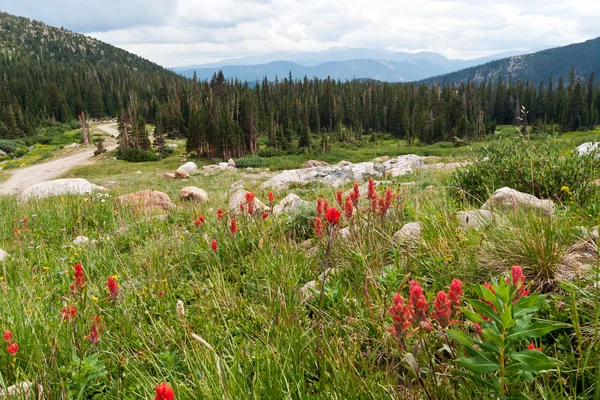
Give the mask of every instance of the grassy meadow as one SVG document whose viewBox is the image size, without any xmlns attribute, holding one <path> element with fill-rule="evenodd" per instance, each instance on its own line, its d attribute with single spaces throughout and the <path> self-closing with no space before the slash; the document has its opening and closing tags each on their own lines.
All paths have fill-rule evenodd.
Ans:
<svg viewBox="0 0 600 400">
<path fill-rule="evenodd" d="M 14 197 L 0 197 L 0 247 L 11 255 L 1 265 L 0 329 L 11 330 L 18 352 L 0 351 L 0 385 L 5 388 L 20 382 L 34 382 L 48 399 L 154 399 L 157 384 L 168 381 L 178 399 L 257 398 L 332 399 L 600 398 L 598 261 L 581 262 L 581 248 L 597 257 L 597 242 L 589 236 L 599 217 L 590 211 L 588 190 L 555 200 L 558 209 L 553 218 L 532 211 L 496 213 L 492 223 L 480 228 L 461 228 L 456 212 L 479 207 L 457 199 L 451 172 L 419 171 L 377 186 L 378 197 L 386 199 L 385 187 L 391 189 L 389 209 L 373 208 L 363 192 L 352 216 L 322 214 L 323 236 L 314 232 L 317 198 L 322 198 L 345 213 L 347 206 L 336 202 L 336 189 L 315 183 L 273 193 L 275 203 L 292 192 L 311 203 L 296 213 L 277 216 L 228 211 L 229 187 L 238 180 L 268 206 L 268 192 L 258 188 L 273 172 L 259 169 L 193 174 L 187 182 L 161 178 L 184 162 L 179 152 L 159 162 L 129 163 L 104 155 L 96 164 L 72 170 L 67 176 L 83 177 L 98 185 L 107 180 L 119 181 L 121 187 L 93 196 L 65 196 L 19 204 Z M 161 218 L 114 206 L 114 197 L 150 187 L 167 193 L 179 206 Z M 383 154 L 391 156 L 425 148 L 396 147 L 383 139 L 379 148 L 333 149 L 325 160 L 363 161 Z M 440 315 L 444 303 L 438 292 L 452 293 L 455 278 L 463 283 L 459 307 L 452 305 L 450 327 Z M 197 204 L 179 202 L 179 190 L 187 185 L 206 189 L 211 201 Z M 398 295 L 420 298 L 411 280 L 419 281 L 428 314 L 400 306 Z M 583 139 L 599 136 L 599 132 L 561 136 L 555 143 L 563 154 Z M 394 233 L 411 221 L 421 223 L 421 237 L 417 241 L 394 238 Z M 474 150 L 464 147 L 456 149 L 437 146 L 444 160 L 471 159 Z M 304 154 L 284 160 L 266 158 L 264 167 L 275 169 L 304 161 Z M 410 310 L 410 328 L 404 328 L 394 317 L 399 310 Z M 523 266 L 526 296 L 515 277 L 512 265 Z M 83 265 L 84 282 L 76 280 L 75 264 Z M 83 234 L 91 242 L 74 246 L 73 240 Z M 107 282 L 112 276 L 119 289 L 108 290 Z M 488 361 L 475 369 L 471 364 L 480 357 Z M 478 285 L 491 282 L 494 293 Z M 231 232 L 231 219 L 236 218 L 237 232 Z M 565 180 L 566 192 L 574 184 Z M 205 222 L 194 223 L 202 215 Z"/>
</svg>

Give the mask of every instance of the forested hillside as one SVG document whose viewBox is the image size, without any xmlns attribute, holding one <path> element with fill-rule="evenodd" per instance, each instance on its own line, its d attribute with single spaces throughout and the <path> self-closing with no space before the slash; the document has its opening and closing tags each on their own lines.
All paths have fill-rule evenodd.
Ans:
<svg viewBox="0 0 600 400">
<path fill-rule="evenodd" d="M 537 85 L 542 82 L 547 82 L 550 76 L 556 80 L 560 77 L 567 78 L 573 66 L 577 77 L 588 78 L 591 73 L 600 74 L 600 37 L 585 42 L 541 51 L 532 54 L 520 55 L 493 61 L 482 65 L 476 66 L 459 71 L 423 80 L 427 83 L 439 83 L 443 85 L 472 81 L 479 83 L 484 82 L 495 82 L 501 77 L 506 81 L 511 80 L 515 81 L 519 80 L 530 81 Z"/>
<path fill-rule="evenodd" d="M 182 78 L 153 63 L 127 52 L 89 37 L 46 25 L 42 23 L 0 12 L 0 137 L 17 137 L 32 133 L 41 120 L 54 119 L 58 121 L 74 120 L 82 110 L 92 117 L 116 116 L 121 108 L 127 106 L 131 95 L 142 104 L 149 104 L 154 96 L 159 101 L 166 101 L 169 92 L 186 81 Z"/>
</svg>

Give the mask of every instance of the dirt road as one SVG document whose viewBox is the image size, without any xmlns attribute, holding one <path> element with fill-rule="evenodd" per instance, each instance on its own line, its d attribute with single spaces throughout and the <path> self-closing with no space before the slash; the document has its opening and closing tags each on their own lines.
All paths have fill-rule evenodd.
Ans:
<svg viewBox="0 0 600 400">
<path fill-rule="evenodd" d="M 62 175 L 72 168 L 77 166 L 88 165 L 94 162 L 94 149 L 86 149 L 75 154 L 28 167 L 14 170 L 7 181 L 0 183 L 0 195 L 5 195 L 18 194 L 28 187 L 38 183 L 54 179 Z M 95 128 L 109 134 L 115 137 L 119 136 L 116 128 L 116 124 L 101 124 Z M 112 140 L 106 144 L 107 151 L 116 148 L 116 143 Z"/>
</svg>

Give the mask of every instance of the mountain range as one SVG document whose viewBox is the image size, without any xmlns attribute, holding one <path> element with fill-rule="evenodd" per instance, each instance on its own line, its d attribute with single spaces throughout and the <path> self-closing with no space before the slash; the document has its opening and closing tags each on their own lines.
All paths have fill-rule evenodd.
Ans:
<svg viewBox="0 0 600 400">
<path fill-rule="evenodd" d="M 308 77 L 317 77 L 323 79 L 328 77 L 341 80 L 349 80 L 357 78 L 365 78 L 391 82 L 403 82 L 419 80 L 464 69 L 498 59 L 528 53 L 539 49 L 524 51 L 511 51 L 469 60 L 451 59 L 435 52 L 422 52 L 414 53 L 356 48 L 334 48 L 326 51 L 297 53 L 276 52 L 262 55 L 223 60 L 215 63 L 173 68 L 173 70 L 187 77 L 192 77 L 195 71 L 199 80 L 209 79 L 221 69 L 227 78 L 234 78 L 244 81 L 262 80 L 265 76 L 270 80 L 286 77 L 291 73 L 295 78 Z"/>
</svg>

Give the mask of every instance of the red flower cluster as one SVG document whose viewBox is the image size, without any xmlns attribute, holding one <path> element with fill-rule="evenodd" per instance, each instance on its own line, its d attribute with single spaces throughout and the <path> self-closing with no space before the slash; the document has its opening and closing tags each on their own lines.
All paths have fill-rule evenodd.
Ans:
<svg viewBox="0 0 600 400">
<path fill-rule="evenodd" d="M 512 284 L 515 289 L 518 296 L 521 297 L 527 296 L 530 292 L 530 290 L 525 290 L 524 285 L 525 278 L 523 272 L 522 267 L 518 266 L 513 266 L 511 271 L 512 275 Z"/>
<path fill-rule="evenodd" d="M 160 383 L 156 388 L 156 395 L 155 400 L 174 400 L 174 392 L 170 385 L 166 383 Z"/>
<path fill-rule="evenodd" d="M 338 190 L 336 193 L 336 201 L 341 209 L 342 206 L 343 208 L 343 195 L 342 190 Z"/>
<path fill-rule="evenodd" d="M 71 293 L 74 294 L 82 291 L 85 286 L 85 282 L 86 282 L 84 273 L 82 265 L 79 263 L 75 265 L 74 270 L 74 282 L 70 287 Z"/>
<path fill-rule="evenodd" d="M 541 345 L 538 349 L 533 342 L 529 342 L 531 343 L 527 346 L 527 349 L 531 350 L 538 351 L 542 352 L 542 347 Z"/>
<path fill-rule="evenodd" d="M 355 182 L 353 186 L 353 190 L 349 193 L 351 194 L 349 195 L 354 207 L 357 209 L 360 198 L 360 192 L 358 183 Z"/>
<path fill-rule="evenodd" d="M 217 242 L 214 238 L 211 243 L 211 246 L 212 250 L 216 252 L 217 250 Z"/>
<path fill-rule="evenodd" d="M 237 232 L 237 224 L 235 219 L 233 218 L 232 217 L 231 222 L 230 230 L 232 234 L 236 234 Z"/>
<path fill-rule="evenodd" d="M 202 226 L 204 224 L 205 220 L 204 216 L 202 215 L 201 215 L 194 221 L 194 225 L 198 227 Z"/>
<path fill-rule="evenodd" d="M 414 280 L 409 282 L 409 300 L 407 304 L 402 294 L 396 293 L 393 299 L 394 305 L 388 309 L 392 315 L 393 323 L 392 333 L 402 340 L 411 336 L 420 329 L 432 330 L 433 326 L 429 318 L 433 318 L 439 325 L 443 329 L 456 322 L 451 320 L 452 316 L 457 312 L 456 308 L 460 306 L 462 291 L 462 282 L 455 278 L 451 283 L 448 295 L 443 290 L 438 293 L 434 301 L 433 310 L 429 313 L 429 306 L 424 295 L 423 289 L 418 281 Z"/>
<path fill-rule="evenodd" d="M 326 213 L 326 217 L 330 225 L 337 225 L 339 221 L 341 214 L 341 213 L 338 209 L 334 207 L 329 207 Z"/>
<path fill-rule="evenodd" d="M 92 344 L 96 344 L 100 339 L 99 338 L 99 333 L 103 330 L 100 323 L 100 316 L 96 315 L 91 318 L 91 327 L 89 336 L 86 339 L 92 343 Z"/>
<path fill-rule="evenodd" d="M 272 202 L 274 201 L 274 194 L 272 192 L 268 192 L 268 195 L 267 196 L 269 201 Z"/>
<path fill-rule="evenodd" d="M 253 192 L 246 192 L 245 197 L 245 201 L 241 203 L 240 204 L 240 208 L 241 210 L 246 212 L 249 214 L 254 214 L 255 210 L 255 196 Z"/>
<path fill-rule="evenodd" d="M 14 356 L 18 351 L 19 347 L 17 343 L 13 343 L 13 335 L 11 331 L 9 330 L 5 330 L 3 336 L 4 339 L 8 346 L 7 345 L 7 350 L 10 355 Z"/>
<path fill-rule="evenodd" d="M 222 219 L 223 215 L 223 211 L 222 209 L 218 209 L 217 212 L 217 217 L 219 220 Z"/>
<path fill-rule="evenodd" d="M 371 211 L 382 216 L 385 216 L 391 206 L 393 199 L 393 193 L 391 188 L 386 189 L 385 198 L 380 198 L 375 189 L 373 178 L 370 178 L 368 188 L 369 188 L 368 197 L 370 203 Z"/>
<path fill-rule="evenodd" d="M 73 305 L 69 305 L 65 308 L 63 308 L 61 312 L 63 320 L 67 320 L 75 318 L 77 314 L 77 312 L 74 306 Z"/>
<path fill-rule="evenodd" d="M 351 218 L 353 217 L 354 209 L 352 198 L 351 199 L 352 194 L 348 196 L 347 195 L 344 207 L 344 213 L 347 218 Z"/>
<path fill-rule="evenodd" d="M 263 212 L 262 217 L 263 220 L 266 220 L 268 218 L 268 214 L 267 212 Z"/>
<path fill-rule="evenodd" d="M 323 224 L 322 220 L 320 216 L 316 216 L 315 218 L 314 225 L 314 232 L 317 237 L 321 238 L 323 234 Z"/>
<path fill-rule="evenodd" d="M 113 277 L 108 277 L 107 280 L 107 286 L 109 293 L 111 301 L 116 301 L 119 293 L 119 287 L 117 282 L 115 278 Z"/>
</svg>

